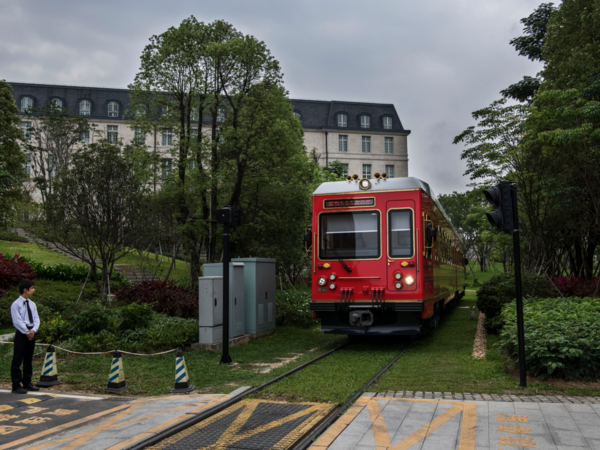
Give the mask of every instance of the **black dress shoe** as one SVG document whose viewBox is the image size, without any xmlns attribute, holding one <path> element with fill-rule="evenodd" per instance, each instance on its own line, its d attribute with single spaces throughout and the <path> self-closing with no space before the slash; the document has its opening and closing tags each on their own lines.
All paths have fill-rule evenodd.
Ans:
<svg viewBox="0 0 600 450">
<path fill-rule="evenodd" d="M 24 387 L 27 391 L 40 391 L 40 388 L 39 388 L 35 386 L 31 383 L 27 383 L 29 384 L 25 384 Z"/>
<path fill-rule="evenodd" d="M 17 394 L 27 394 L 28 392 L 27 390 L 21 387 L 17 387 L 19 388 L 15 388 L 10 392 Z"/>
</svg>

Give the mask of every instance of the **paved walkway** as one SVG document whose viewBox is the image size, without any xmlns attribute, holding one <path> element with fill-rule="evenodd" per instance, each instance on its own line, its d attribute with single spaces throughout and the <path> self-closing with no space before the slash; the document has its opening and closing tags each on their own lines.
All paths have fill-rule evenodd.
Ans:
<svg viewBox="0 0 600 450">
<path fill-rule="evenodd" d="M 496 400 L 479 398 L 464 400 L 464 394 L 449 394 L 449 398 L 418 398 L 405 392 L 366 393 L 311 446 L 312 450 L 344 450 L 348 449 L 365 450 L 408 450 L 505 450 L 513 448 L 533 448 L 547 450 L 569 450 L 600 449 L 600 401 L 594 397 L 520 397 Z M 436 397 L 435 393 L 420 393 L 424 396 Z M 441 392 L 438 397 L 445 397 Z"/>
<path fill-rule="evenodd" d="M 250 388 L 244 387 L 229 394 L 183 395 L 174 395 L 161 397 L 135 398 L 63 395 L 51 393 L 53 398 L 45 399 L 51 395 L 45 395 L 43 402 L 32 403 L 35 396 L 31 395 L 18 397 L 27 400 L 30 405 L 17 405 L 11 403 L 12 408 L 5 411 L 0 417 L 0 450 L 9 449 L 88 449 L 92 450 L 109 449 L 125 449 L 150 437 L 155 434 L 242 392 Z M 16 395 L 3 393 L 1 397 L 7 405 L 15 399 Z"/>
</svg>

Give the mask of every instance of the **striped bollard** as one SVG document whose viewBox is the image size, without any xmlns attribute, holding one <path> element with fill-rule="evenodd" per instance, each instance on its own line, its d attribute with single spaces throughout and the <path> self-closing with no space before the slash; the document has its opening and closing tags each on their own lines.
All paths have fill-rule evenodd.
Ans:
<svg viewBox="0 0 600 450">
<path fill-rule="evenodd" d="M 46 354 L 39 382 L 36 383 L 36 386 L 41 387 L 45 387 L 57 385 L 61 384 L 61 382 L 58 378 L 58 374 L 55 353 L 55 349 L 53 345 L 49 345 L 46 351 Z"/>
<path fill-rule="evenodd" d="M 123 368 L 122 355 L 120 351 L 117 350 L 113 352 L 113 359 L 111 364 L 111 368 L 109 374 L 109 378 L 107 387 L 103 389 L 105 392 L 114 393 L 118 393 L 124 391 L 128 389 L 125 382 L 124 372 Z"/>
<path fill-rule="evenodd" d="M 171 391 L 171 393 L 182 393 L 189 392 L 195 389 L 194 385 L 190 384 L 182 349 L 178 348 L 176 355 L 176 364 L 175 383 L 175 387 Z"/>
</svg>

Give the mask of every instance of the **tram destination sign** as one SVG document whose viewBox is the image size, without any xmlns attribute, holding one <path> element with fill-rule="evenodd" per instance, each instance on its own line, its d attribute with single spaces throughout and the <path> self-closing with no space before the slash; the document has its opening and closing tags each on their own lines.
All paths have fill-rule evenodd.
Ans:
<svg viewBox="0 0 600 450">
<path fill-rule="evenodd" d="M 335 208 L 361 207 L 371 206 L 375 205 L 375 198 L 351 198 L 347 199 L 342 199 L 324 200 L 324 208 L 328 209 Z"/>
</svg>

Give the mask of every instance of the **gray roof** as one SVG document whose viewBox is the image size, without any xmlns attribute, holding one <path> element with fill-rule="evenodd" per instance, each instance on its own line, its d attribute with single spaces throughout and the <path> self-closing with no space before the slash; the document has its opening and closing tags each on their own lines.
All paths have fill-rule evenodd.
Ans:
<svg viewBox="0 0 600 450">
<path fill-rule="evenodd" d="M 300 114 L 303 126 L 307 129 L 337 129 L 337 115 L 342 113 L 347 115 L 347 127 L 340 128 L 346 130 L 360 130 L 360 116 L 364 114 L 371 117 L 371 131 L 383 131 L 383 117 L 388 116 L 392 117 L 392 130 L 384 130 L 388 132 L 411 133 L 404 129 L 393 104 L 363 103 L 355 102 L 308 100 L 291 99 L 294 110 Z M 79 102 L 84 99 L 91 101 L 92 107 L 90 119 L 108 119 L 108 102 L 115 101 L 120 105 L 119 116 L 110 120 L 123 119 L 124 112 L 130 108 L 129 90 L 113 88 L 66 86 L 11 82 L 15 99 L 19 107 L 22 96 L 28 96 L 34 99 L 34 108 L 45 107 L 52 99 L 61 99 L 65 108 L 72 114 L 79 114 Z M 204 123 L 210 123 L 210 119 L 206 118 Z"/>
</svg>

